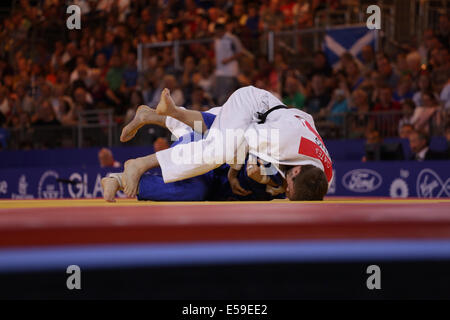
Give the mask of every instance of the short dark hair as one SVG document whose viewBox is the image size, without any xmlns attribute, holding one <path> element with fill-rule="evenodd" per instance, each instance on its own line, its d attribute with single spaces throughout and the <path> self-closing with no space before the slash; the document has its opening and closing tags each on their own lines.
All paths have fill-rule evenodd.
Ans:
<svg viewBox="0 0 450 320">
<path fill-rule="evenodd" d="M 415 130 L 410 134 L 414 134 L 414 133 L 418 135 L 419 139 L 424 140 L 426 141 L 426 145 L 429 146 L 430 142 L 430 138 L 428 134 L 421 130 Z"/>
<path fill-rule="evenodd" d="M 221 31 L 225 30 L 225 25 L 226 27 L 225 23 L 216 23 L 215 26 L 215 30 L 217 31 Z"/>
<path fill-rule="evenodd" d="M 289 200 L 302 201 L 319 201 L 323 199 L 328 190 L 328 182 L 326 177 L 324 171 L 319 168 L 312 165 L 303 165 L 301 169 L 300 173 L 294 177 L 294 196 Z"/>
</svg>

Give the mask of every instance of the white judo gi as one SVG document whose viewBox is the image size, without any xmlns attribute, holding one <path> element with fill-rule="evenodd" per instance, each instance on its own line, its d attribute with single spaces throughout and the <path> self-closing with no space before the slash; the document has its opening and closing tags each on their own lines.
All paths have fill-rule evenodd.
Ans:
<svg viewBox="0 0 450 320">
<path fill-rule="evenodd" d="M 279 109 L 270 113 L 264 123 L 258 124 L 259 120 L 258 113 L 263 113 L 276 106 L 282 105 L 281 101 L 269 92 L 252 86 L 237 89 L 222 107 L 211 109 L 211 113 L 217 114 L 208 134 L 202 139 L 157 152 L 156 156 L 161 168 L 163 178 L 166 183 L 185 179 L 205 173 L 216 168 L 225 163 L 237 168 L 243 161 L 236 163 L 236 156 L 240 154 L 244 157 L 248 153 L 273 164 L 284 177 L 284 172 L 278 167 L 282 165 L 313 165 L 323 170 L 330 184 L 333 175 L 331 159 L 327 150 L 315 127 L 313 119 L 310 115 L 297 109 Z M 166 121 L 169 128 L 174 119 Z M 231 132 L 232 138 L 226 138 Z"/>
</svg>

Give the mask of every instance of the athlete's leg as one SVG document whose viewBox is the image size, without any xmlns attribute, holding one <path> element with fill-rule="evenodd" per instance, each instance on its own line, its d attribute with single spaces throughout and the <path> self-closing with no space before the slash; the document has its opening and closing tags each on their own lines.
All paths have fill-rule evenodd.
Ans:
<svg viewBox="0 0 450 320">
<path fill-rule="evenodd" d="M 151 154 L 151 155 L 134 159 L 131 159 L 125 162 L 124 166 L 124 170 L 122 178 L 123 185 L 125 194 L 130 197 L 136 196 L 138 191 L 138 186 L 140 177 L 147 171 L 160 165 L 159 164 L 155 154 Z"/>
<path fill-rule="evenodd" d="M 117 191 L 121 190 L 121 183 L 117 178 L 109 176 L 102 178 L 101 183 L 103 191 L 103 195 L 104 199 L 108 202 L 115 202 L 115 196 L 117 192 Z"/>
<path fill-rule="evenodd" d="M 177 107 L 174 102 L 170 95 L 170 92 L 166 87 L 162 92 L 160 101 L 156 109 L 157 114 L 164 116 L 169 116 L 175 119 L 184 123 L 196 131 L 202 133 L 206 131 L 207 127 L 203 120 L 201 112 L 193 110 L 189 110 L 184 108 Z"/>
<path fill-rule="evenodd" d="M 138 130 L 143 126 L 149 124 L 153 124 L 168 128 L 177 138 L 191 131 L 190 128 L 201 133 L 206 131 L 207 127 L 200 112 L 192 110 L 188 110 L 182 107 L 176 107 L 169 95 L 170 100 L 163 99 L 163 96 L 170 92 L 166 89 L 162 92 L 160 102 L 155 110 L 145 105 L 139 106 L 132 121 L 123 128 L 120 140 L 122 142 L 126 142 L 133 138 Z M 213 108 L 211 113 L 216 115 L 218 111 L 217 108 Z"/>
<path fill-rule="evenodd" d="M 208 184 L 208 179 L 206 175 L 195 177 L 181 181 L 166 184 L 160 174 L 152 174 L 148 173 L 142 175 L 139 182 L 137 195 L 139 200 L 166 201 L 201 201 L 206 200 L 209 191 Z M 115 173 L 109 175 L 101 180 L 103 191 L 103 197 L 108 202 L 115 202 L 115 196 L 118 191 L 124 189 L 121 187 L 122 183 L 122 173 Z"/>
<path fill-rule="evenodd" d="M 125 126 L 122 131 L 120 138 L 120 142 L 125 142 L 131 140 L 142 126 L 149 124 L 159 125 L 160 126 L 165 127 L 166 120 L 166 116 L 160 115 L 153 109 L 145 105 L 142 105 L 137 108 L 135 116 L 132 121 Z"/>
<path fill-rule="evenodd" d="M 140 179 L 138 191 L 138 200 L 167 201 L 202 201 L 207 199 L 207 195 L 209 190 L 207 180 L 204 176 L 193 177 L 193 178 L 166 184 L 160 174 L 153 174 L 145 173 Z"/>
</svg>

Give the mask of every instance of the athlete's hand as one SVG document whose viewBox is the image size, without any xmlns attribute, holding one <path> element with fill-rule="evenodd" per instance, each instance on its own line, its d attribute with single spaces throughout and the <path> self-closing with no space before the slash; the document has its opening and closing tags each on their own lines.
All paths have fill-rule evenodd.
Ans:
<svg viewBox="0 0 450 320">
<path fill-rule="evenodd" d="M 266 184 L 270 182 L 270 180 L 269 176 L 261 174 L 261 167 L 256 164 L 247 164 L 247 176 L 252 179 L 256 182 L 262 184 Z M 260 165 L 264 165 L 263 164 L 259 159 L 258 162 Z"/>
<path fill-rule="evenodd" d="M 234 168 L 230 168 L 228 174 L 228 179 L 233 193 L 242 196 L 246 196 L 252 193 L 252 192 L 242 188 L 237 177 L 238 171 L 233 169 Z"/>
<path fill-rule="evenodd" d="M 252 192 L 245 189 L 241 187 L 239 182 L 237 178 L 233 178 L 232 180 L 229 180 L 230 185 L 233 193 L 242 196 L 246 196 L 252 193 Z"/>
</svg>

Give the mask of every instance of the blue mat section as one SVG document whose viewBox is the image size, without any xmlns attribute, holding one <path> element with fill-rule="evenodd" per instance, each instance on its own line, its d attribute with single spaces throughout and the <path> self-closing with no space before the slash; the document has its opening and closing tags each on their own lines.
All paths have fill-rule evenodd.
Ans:
<svg viewBox="0 0 450 320">
<path fill-rule="evenodd" d="M 415 240 L 411 241 L 401 240 L 370 240 L 366 241 L 350 240 L 338 241 L 288 241 L 266 242 L 234 242 L 179 244 L 150 244 L 128 245 L 84 246 L 45 247 L 29 249 L 8 249 L 0 250 L 0 272 L 16 272 L 64 269 L 73 264 L 83 269 L 130 267 L 208 265 L 229 264 L 285 262 L 338 262 L 383 261 L 443 260 L 450 259 L 450 240 Z"/>
</svg>

